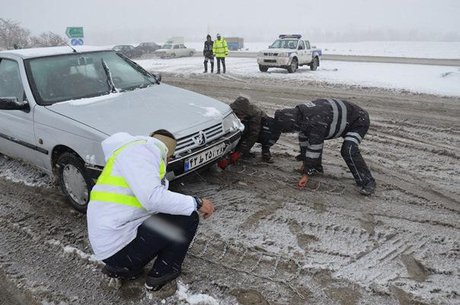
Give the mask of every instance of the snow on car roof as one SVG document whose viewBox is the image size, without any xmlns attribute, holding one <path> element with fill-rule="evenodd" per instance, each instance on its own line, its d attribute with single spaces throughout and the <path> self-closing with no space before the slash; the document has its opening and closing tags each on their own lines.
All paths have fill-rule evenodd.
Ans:
<svg viewBox="0 0 460 305">
<path fill-rule="evenodd" d="M 24 59 L 31 58 L 41 57 L 55 55 L 71 54 L 74 51 L 68 46 L 63 46 L 59 47 L 48 47 L 42 48 L 20 49 L 12 50 L 0 51 L 0 55 L 13 55 L 18 56 Z M 86 52 L 108 50 L 112 49 L 105 47 L 83 46 L 75 46 L 74 49 L 78 52 Z"/>
</svg>

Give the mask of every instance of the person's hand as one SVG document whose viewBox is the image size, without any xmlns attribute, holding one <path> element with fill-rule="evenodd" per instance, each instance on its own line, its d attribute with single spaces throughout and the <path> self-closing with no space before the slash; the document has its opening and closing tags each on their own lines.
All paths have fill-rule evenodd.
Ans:
<svg viewBox="0 0 460 305">
<path fill-rule="evenodd" d="M 306 186 L 307 183 L 309 178 L 308 175 L 304 174 L 300 179 L 297 186 L 298 186 L 299 190 L 300 189 Z"/>
<path fill-rule="evenodd" d="M 217 162 L 218 167 L 222 169 L 222 170 L 226 170 L 224 169 L 228 166 L 229 162 L 227 159 L 222 159 Z"/>
<path fill-rule="evenodd" d="M 204 215 L 202 216 L 206 219 L 210 217 L 213 214 L 214 210 L 214 206 L 211 201 L 205 198 L 203 198 L 203 203 L 200 209 L 198 210 Z"/>
<path fill-rule="evenodd" d="M 232 164 L 236 164 L 236 163 L 240 158 L 241 157 L 241 153 L 238 151 L 236 151 L 234 152 L 229 155 L 230 163 Z"/>
</svg>

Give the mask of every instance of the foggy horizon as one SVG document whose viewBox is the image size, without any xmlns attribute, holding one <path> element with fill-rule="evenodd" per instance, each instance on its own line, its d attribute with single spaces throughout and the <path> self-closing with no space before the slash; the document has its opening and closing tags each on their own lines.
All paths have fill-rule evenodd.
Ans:
<svg viewBox="0 0 460 305">
<path fill-rule="evenodd" d="M 186 0 L 173 0 L 166 2 L 143 0 L 134 0 L 130 2 L 112 1 L 105 0 L 94 3 L 88 0 L 76 2 L 67 0 L 42 0 L 39 4 L 29 0 L 2 0 L 1 18 L 14 20 L 35 34 L 50 31 L 65 37 L 65 29 L 69 26 L 83 26 L 85 34 L 85 44 L 100 45 L 151 41 L 162 42 L 172 36 L 184 36 L 186 41 L 202 41 L 209 32 L 213 37 L 219 32 L 225 37 L 234 36 L 243 37 L 246 41 L 261 42 L 270 42 L 281 33 L 299 33 L 311 41 L 324 42 L 384 41 L 396 40 L 413 41 L 460 41 L 460 1 L 450 0 L 413 0 L 399 1 L 351 0 L 347 1 L 335 0 L 319 2 L 307 0 L 294 0 L 285 2 L 256 0 L 250 1 L 235 0 L 231 3 L 219 5 L 209 0 L 192 3 Z"/>
</svg>

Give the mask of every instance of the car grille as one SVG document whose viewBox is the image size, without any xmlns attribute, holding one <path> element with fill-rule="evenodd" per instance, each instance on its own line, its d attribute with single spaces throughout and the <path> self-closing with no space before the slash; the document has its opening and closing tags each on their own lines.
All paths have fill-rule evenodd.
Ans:
<svg viewBox="0 0 460 305">
<path fill-rule="evenodd" d="M 264 62 L 271 63 L 276 63 L 276 60 L 272 59 L 265 59 Z"/>
<path fill-rule="evenodd" d="M 264 53 L 265 56 L 278 56 L 278 53 Z"/>
<path fill-rule="evenodd" d="M 219 123 L 203 130 L 178 139 L 176 148 L 176 152 L 179 152 L 185 150 L 191 149 L 195 147 L 201 146 L 214 139 L 221 135 L 223 131 L 222 123 Z M 200 137 L 201 139 L 200 133 L 205 136 L 205 143 L 200 143 Z"/>
</svg>

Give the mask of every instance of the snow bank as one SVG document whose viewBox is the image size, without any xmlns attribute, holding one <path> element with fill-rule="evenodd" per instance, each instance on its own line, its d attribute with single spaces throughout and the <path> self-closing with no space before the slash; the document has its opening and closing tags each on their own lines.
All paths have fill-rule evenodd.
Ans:
<svg viewBox="0 0 460 305">
<path fill-rule="evenodd" d="M 460 68 L 456 67 L 400 64 L 344 62 L 334 61 L 323 61 L 317 71 L 312 71 L 307 67 L 301 67 L 296 73 L 290 74 L 286 70 L 273 68 L 267 73 L 260 72 L 255 58 L 239 58 L 229 57 L 227 61 L 227 74 L 215 75 L 207 74 L 211 77 L 232 78 L 238 80 L 237 76 L 264 79 L 276 79 L 304 81 L 309 81 L 365 87 L 375 87 L 388 89 L 405 90 L 416 93 L 420 93 L 453 96 L 460 96 Z M 189 58 L 137 60 L 137 62 L 145 68 L 153 71 L 185 75 L 202 74 L 203 66 L 201 57 L 187 57 Z M 241 82 L 247 82 L 243 78 Z"/>
</svg>

